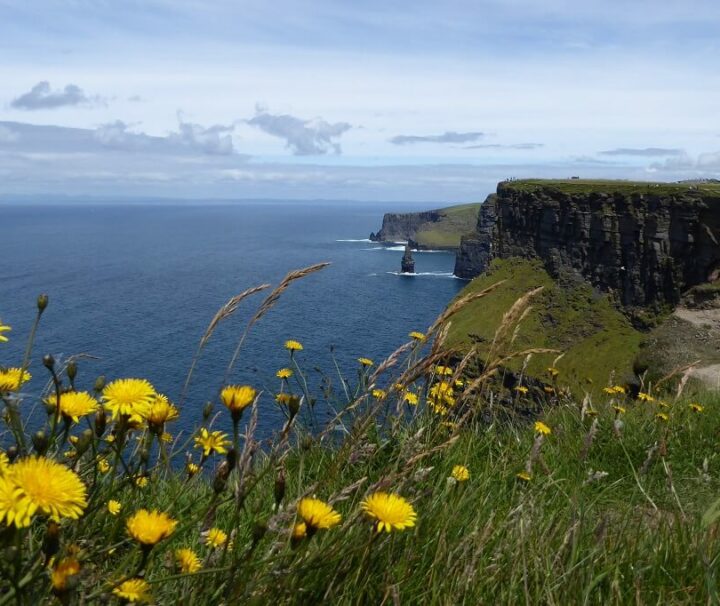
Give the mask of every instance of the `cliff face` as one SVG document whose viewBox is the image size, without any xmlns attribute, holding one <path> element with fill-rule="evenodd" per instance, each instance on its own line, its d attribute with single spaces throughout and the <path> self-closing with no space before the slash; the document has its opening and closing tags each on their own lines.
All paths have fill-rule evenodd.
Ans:
<svg viewBox="0 0 720 606">
<path fill-rule="evenodd" d="M 430 211 L 411 213 L 387 213 L 384 215 L 381 229 L 376 233 L 370 234 L 370 239 L 374 241 L 385 242 L 409 241 L 414 239 L 418 230 L 425 224 L 438 222 L 442 216 L 439 210 L 432 210 Z"/>
<path fill-rule="evenodd" d="M 463 238 L 456 262 L 455 275 L 468 279 L 481 274 L 493 258 L 523 257 L 540 259 L 551 274 L 557 277 L 569 272 L 580 276 L 602 290 L 613 292 L 621 304 L 629 307 L 677 304 L 683 291 L 694 285 L 717 279 L 720 272 L 720 248 L 716 240 L 720 235 L 720 189 L 682 185 L 627 184 L 622 182 L 592 183 L 583 188 L 584 182 L 500 182 L 496 195 L 491 195 L 481 208 L 476 233 Z"/>
</svg>

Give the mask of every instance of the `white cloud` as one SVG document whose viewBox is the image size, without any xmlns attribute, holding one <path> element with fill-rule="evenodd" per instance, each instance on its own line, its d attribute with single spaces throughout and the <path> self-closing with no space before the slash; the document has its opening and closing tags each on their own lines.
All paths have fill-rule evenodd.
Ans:
<svg viewBox="0 0 720 606">
<path fill-rule="evenodd" d="M 104 102 L 99 96 L 88 97 L 80 87 L 74 84 L 68 84 L 61 90 L 52 90 L 48 81 L 40 81 L 27 92 L 13 99 L 10 106 L 16 109 L 33 111 L 38 110 L 53 109 L 70 106 L 87 105 L 102 103 Z"/>
</svg>

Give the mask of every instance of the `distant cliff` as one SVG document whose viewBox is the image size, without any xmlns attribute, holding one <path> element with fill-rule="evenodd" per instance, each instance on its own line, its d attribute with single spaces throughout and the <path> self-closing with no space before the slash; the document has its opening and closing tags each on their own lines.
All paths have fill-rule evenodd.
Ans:
<svg viewBox="0 0 720 606">
<path fill-rule="evenodd" d="M 388 213 L 384 215 L 381 229 L 376 233 L 370 233 L 370 240 L 381 242 L 389 242 L 408 241 L 415 248 L 456 250 L 460 247 L 461 236 L 472 233 L 477 223 L 480 204 L 468 204 L 440 209 L 413 213 Z"/>
<path fill-rule="evenodd" d="M 715 184 L 659 184 L 616 181 L 560 181 L 528 180 L 499 183 L 496 194 L 489 196 L 481 208 L 475 232 L 463 237 L 456 259 L 455 273 L 458 277 L 470 279 L 484 272 L 493 258 L 519 257 L 540 259 L 550 274 L 556 277 L 571 274 L 582 277 L 596 287 L 613 295 L 625 307 L 646 307 L 678 304 L 683 291 L 694 285 L 718 279 L 720 275 L 720 187 Z"/>
</svg>

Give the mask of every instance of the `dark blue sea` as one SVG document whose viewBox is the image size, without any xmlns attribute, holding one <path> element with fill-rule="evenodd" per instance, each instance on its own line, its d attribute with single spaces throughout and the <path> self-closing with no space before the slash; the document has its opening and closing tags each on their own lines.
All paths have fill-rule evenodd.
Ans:
<svg viewBox="0 0 720 606">
<path fill-rule="evenodd" d="M 49 375 L 40 362 L 43 354 L 50 353 L 60 360 L 72 354 L 87 354 L 93 358 L 79 362 L 78 388 L 91 389 L 97 376 L 148 378 L 158 390 L 177 400 L 199 340 L 217 309 L 231 297 L 252 286 L 268 282 L 275 284 L 290 270 L 325 261 L 332 263 L 327 269 L 293 284 L 248 336 L 230 381 L 250 383 L 269 392 L 260 405 L 260 432 L 265 435 L 278 427 L 284 417 L 269 395 L 277 390 L 276 370 L 288 364 L 285 339 L 301 340 L 305 348 L 297 358 L 312 376 L 316 367 L 334 374 L 332 347 L 342 373 L 352 381 L 357 378 L 357 358 L 362 355 L 378 362 L 407 340 L 408 331 L 425 329 L 464 285 L 452 276 L 454 256 L 441 251 L 416 254 L 416 277 L 397 276 L 403 247 L 381 246 L 365 240 L 370 232 L 379 230 L 384 212 L 422 210 L 423 206 L 398 204 L 237 202 L 228 203 L 141 205 L 103 204 L 0 206 L 0 320 L 13 327 L 8 343 L 0 344 L 0 365 L 19 366 L 36 309 L 36 295 L 47 292 L 51 303 L 42 318 L 31 365 L 33 379 L 24 390 L 30 396 L 39 396 Z M 190 429 L 200 421 L 204 402 L 216 399 L 229 358 L 247 321 L 263 298 L 262 294 L 246 300 L 234 316 L 219 326 L 200 360 L 177 429 Z"/>
</svg>

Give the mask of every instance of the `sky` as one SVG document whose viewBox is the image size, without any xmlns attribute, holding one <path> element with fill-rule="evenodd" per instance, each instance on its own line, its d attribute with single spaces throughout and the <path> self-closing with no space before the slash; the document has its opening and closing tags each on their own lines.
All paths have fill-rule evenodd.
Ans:
<svg viewBox="0 0 720 606">
<path fill-rule="evenodd" d="M 570 177 L 670 180 L 720 177 L 720 2 L 709 0 L 449 0 L 442 1 L 344 0 L 0 0 L 0 196 L 49 196 L 327 199 L 465 202 L 484 199 L 498 181 L 511 177 Z"/>
</svg>

